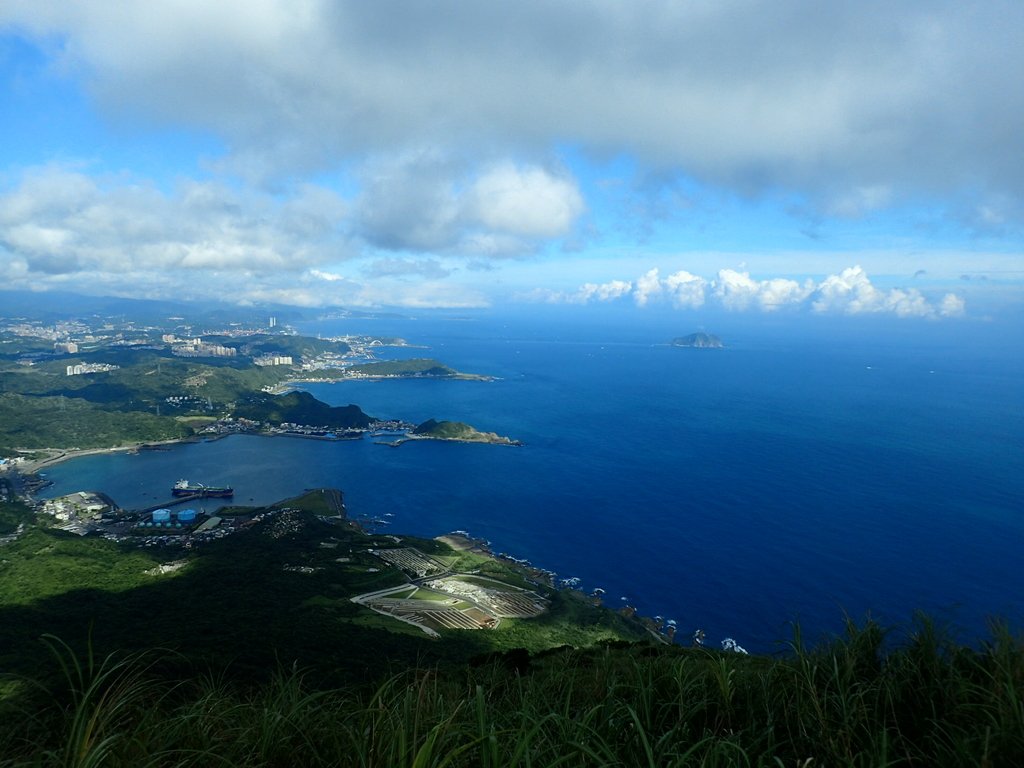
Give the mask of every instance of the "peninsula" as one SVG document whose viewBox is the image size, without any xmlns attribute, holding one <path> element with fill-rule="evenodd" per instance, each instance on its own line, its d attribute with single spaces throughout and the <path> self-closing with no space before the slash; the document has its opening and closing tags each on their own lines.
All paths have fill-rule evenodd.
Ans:
<svg viewBox="0 0 1024 768">
<path fill-rule="evenodd" d="M 84 320 L 44 320 L 40 318 L 0 318 L 0 460 L 7 458 L 31 466 L 37 462 L 53 463 L 85 452 L 134 449 L 147 444 L 203 439 L 241 432 L 337 439 L 358 437 L 370 430 L 407 431 L 415 425 L 368 416 L 355 405 L 333 407 L 294 387 L 301 382 L 413 379 L 489 381 L 491 377 L 456 370 L 431 357 L 379 361 L 374 355 L 383 346 L 409 347 L 405 339 L 349 335 L 327 339 L 304 336 L 288 328 L 209 318 L 206 330 L 178 316 L 145 324 L 119 316 L 98 315 Z M 469 442 L 503 442 L 477 437 L 475 430 L 456 437 Z"/>
<path fill-rule="evenodd" d="M 482 432 L 468 424 L 460 422 L 430 419 L 416 426 L 408 435 L 410 439 L 429 439 L 517 446 L 521 446 L 522 442 L 491 432 Z"/>
</svg>

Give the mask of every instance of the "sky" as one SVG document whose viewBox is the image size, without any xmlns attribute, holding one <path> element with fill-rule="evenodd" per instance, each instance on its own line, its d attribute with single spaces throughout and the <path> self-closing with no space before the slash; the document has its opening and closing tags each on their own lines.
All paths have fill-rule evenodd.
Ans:
<svg viewBox="0 0 1024 768">
<path fill-rule="evenodd" d="M 149 0 L 141 4 L 98 0 L 0 0 L 0 287 L 138 297 L 204 299 L 317 306 L 448 308 L 599 304 L 705 311 L 886 316 L 947 322 L 993 317 L 1024 304 L 1024 2 L 906 2 L 779 0 L 428 2 L 321 0 Z"/>
</svg>

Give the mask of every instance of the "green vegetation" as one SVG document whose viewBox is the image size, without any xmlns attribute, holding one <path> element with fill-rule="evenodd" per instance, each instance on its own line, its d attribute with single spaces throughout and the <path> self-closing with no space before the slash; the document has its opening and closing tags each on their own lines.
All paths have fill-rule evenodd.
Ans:
<svg viewBox="0 0 1024 768">
<path fill-rule="evenodd" d="M 250 420 L 268 422 L 275 425 L 286 422 L 304 425 L 313 425 L 333 429 L 366 429 L 374 420 L 355 405 L 332 407 L 318 400 L 307 392 L 296 391 L 281 395 L 274 395 L 259 393 L 248 395 L 237 404 L 233 412 L 233 416 Z"/>
<path fill-rule="evenodd" d="M 309 491 L 298 497 L 281 501 L 274 505 L 273 509 L 294 508 L 315 515 L 324 515 L 329 516 L 344 515 L 344 506 L 341 491 L 328 488 Z"/>
<path fill-rule="evenodd" d="M 283 668 L 257 687 L 239 688 L 224 673 L 203 673 L 187 665 L 168 675 L 174 660 L 153 651 L 135 655 L 81 656 L 55 638 L 48 638 L 51 673 L 45 680 L 10 689 L 0 704 L 0 766 L 138 766 L 142 765 L 323 766 L 744 766 L 1015 766 L 1024 752 L 1024 645 L 1001 630 L 977 652 L 951 644 L 928 623 L 921 623 L 897 649 L 883 652 L 881 628 L 870 623 L 851 628 L 846 638 L 806 651 L 797 639 L 786 657 L 770 659 L 706 650 L 614 644 L 581 650 L 560 649 L 539 654 L 511 652 L 456 670 L 420 666 L 386 675 L 367 685 L 325 688 L 318 670 Z"/>
<path fill-rule="evenodd" d="M 192 434 L 191 426 L 171 417 L 189 414 L 222 415 L 228 404 L 250 392 L 279 383 L 285 375 L 280 369 L 250 367 L 243 369 L 215 366 L 164 358 L 147 351 L 134 351 L 134 363 L 110 372 L 69 377 L 65 375 L 63 361 L 0 371 L 0 384 L 6 392 L 0 395 L 0 456 L 15 448 L 99 448 L 180 438 Z M 170 403 L 166 399 L 184 397 L 190 400 L 180 404 Z"/>
<path fill-rule="evenodd" d="M 31 509 L 23 503 L 15 501 L 0 501 L 0 535 L 8 534 L 16 530 L 20 524 L 32 522 L 34 515 Z M 6 482 L 0 479 L 0 487 Z"/>
<path fill-rule="evenodd" d="M 467 423 L 430 419 L 415 427 L 412 433 L 414 436 L 427 438 L 468 442 L 479 442 L 510 445 L 519 443 L 518 442 L 494 433 L 481 432 Z"/>
<path fill-rule="evenodd" d="M 53 342 L 44 339 L 32 337 L 14 336 L 0 333 L 0 356 L 7 357 L 15 357 L 22 354 L 39 353 L 48 353 L 53 351 Z"/>
<path fill-rule="evenodd" d="M 107 343 L 72 355 L 52 355 L 53 342 L 28 337 L 7 337 L 0 346 L 0 456 L 17 449 L 103 448 L 180 438 L 190 435 L 201 423 L 190 419 L 214 420 L 229 415 L 273 423 L 290 422 L 336 429 L 365 428 L 373 420 L 354 405 L 334 409 L 304 393 L 293 393 L 277 399 L 265 394 L 295 375 L 290 366 L 255 366 L 250 357 L 275 352 L 299 358 L 341 356 L 351 350 L 349 344 L 300 336 L 262 334 L 244 337 L 205 335 L 204 340 L 240 350 L 236 357 L 179 358 L 165 348 L 122 346 Z M 359 364 L 348 368 L 323 368 L 316 377 L 341 379 L 356 373 L 369 376 L 419 376 L 435 378 L 481 379 L 486 378 L 458 372 L 432 358 Z M 67 365 L 81 362 L 119 366 L 113 370 L 67 377 Z M 145 340 L 145 333 L 127 334 Z"/>
<path fill-rule="evenodd" d="M 11 455 L 17 448 L 34 449 L 52 447 L 75 448 L 105 448 L 144 442 L 182 438 L 191 434 L 191 430 L 170 417 L 136 412 L 122 413 L 108 410 L 79 399 L 63 397 L 33 397 L 6 393 L 0 395 L 0 455 Z"/>
<path fill-rule="evenodd" d="M 395 361 L 384 361 L 352 365 L 345 370 L 369 376 L 414 376 L 441 377 L 453 377 L 459 375 L 459 372 L 436 360 L 427 358 L 414 359 Z"/>
<path fill-rule="evenodd" d="M 121 547 L 109 541 L 84 538 L 60 531 L 32 528 L 14 543 L 5 545 L 0 570 L 0 606 L 27 606 L 48 598 L 61 596 L 86 586 L 109 593 L 125 592 L 153 580 L 144 573 L 161 561 L 147 552 Z"/>
<path fill-rule="evenodd" d="M 293 356 L 297 362 L 299 358 L 310 358 L 325 354 L 344 355 L 352 349 L 348 344 L 298 335 L 262 334 L 239 338 L 228 336 L 203 336 L 205 342 L 236 348 L 242 355 L 257 356 L 265 354 L 280 354 Z"/>
<path fill-rule="evenodd" d="M 572 592 L 540 589 L 551 602 L 549 611 L 531 620 L 503 620 L 495 631 L 444 631 L 441 641 L 349 601 L 351 595 L 405 583 L 405 578 L 365 550 L 390 546 L 410 547 L 481 572 L 468 581 L 494 576 L 508 583 L 525 578 L 521 569 L 431 540 L 366 534 L 343 519 L 340 492 L 319 489 L 265 509 L 266 517 L 243 530 L 192 551 L 138 549 L 34 526 L 0 548 L 0 672 L 0 728 L 0 766 L 382 766 L 726 766 L 1014 766 L 1024 747 L 1024 644 L 996 625 L 991 640 L 978 648 L 961 647 L 923 618 L 901 639 L 869 622 L 814 648 L 806 648 L 797 630 L 787 651 L 774 658 L 652 644 L 639 625 Z M 154 565 L 178 558 L 187 564 L 173 573 L 155 574 Z M 397 596 L 415 596 L 413 584 Z"/>
<path fill-rule="evenodd" d="M 287 336 L 278 335 L 263 337 L 251 337 L 248 342 L 248 353 L 268 353 L 279 352 L 297 357 L 313 357 L 318 355 L 329 354 L 343 355 L 351 351 L 351 347 L 346 343 L 299 336 Z"/>
<path fill-rule="evenodd" d="M 47 394 L 61 393 L 127 409 L 152 409 L 165 403 L 166 397 L 193 396 L 202 401 L 202 408 L 208 403 L 217 410 L 249 392 L 280 383 L 287 375 L 283 369 L 271 367 L 260 368 L 243 362 L 219 365 L 156 357 L 138 362 L 108 373 L 64 378 L 60 385 L 65 388 L 51 389 Z"/>
<path fill-rule="evenodd" d="M 328 667 L 335 681 L 372 678 L 386 672 L 392 664 L 460 665 L 476 655 L 520 646 L 535 650 L 565 643 L 587 645 L 603 638 L 641 639 L 646 631 L 616 614 L 581 603 L 559 604 L 533 628 L 530 622 L 508 622 L 495 632 L 447 630 L 439 643 L 422 632 L 349 601 L 355 595 L 404 584 L 408 579 L 366 550 L 402 546 L 455 559 L 455 552 L 440 542 L 403 536 L 400 545 L 390 536 L 369 535 L 337 515 L 344 511 L 338 491 L 320 490 L 256 512 L 274 512 L 260 522 L 221 539 L 206 541 L 189 552 L 180 548 L 139 548 L 133 543 L 123 544 L 34 527 L 0 551 L 0 666 L 29 674 L 38 664 L 37 638 L 47 632 L 80 642 L 84 627 L 93 626 L 93 647 L 105 654 L 116 649 L 139 650 L 157 647 L 173 649 L 196 664 L 231 665 L 234 677 L 259 680 L 278 662 Z M 510 581 L 523 579 L 512 567 L 489 559 L 489 574 Z M 172 573 L 154 576 L 151 571 L 159 562 L 183 558 L 188 566 Z"/>
<path fill-rule="evenodd" d="M 477 433 L 476 429 L 462 422 L 444 421 L 438 421 L 434 419 L 429 419 L 416 427 L 412 433 L 416 435 L 433 437 L 443 439 L 467 439 Z"/>
</svg>

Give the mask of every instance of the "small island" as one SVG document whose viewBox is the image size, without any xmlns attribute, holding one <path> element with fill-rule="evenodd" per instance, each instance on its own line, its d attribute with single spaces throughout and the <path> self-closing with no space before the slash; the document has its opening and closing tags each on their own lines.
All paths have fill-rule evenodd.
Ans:
<svg viewBox="0 0 1024 768">
<path fill-rule="evenodd" d="M 492 444 L 521 446 L 522 442 L 490 432 L 481 432 L 470 425 L 460 422 L 429 419 L 416 427 L 408 435 L 408 439 L 428 439 Z"/>
<path fill-rule="evenodd" d="M 720 349 L 725 347 L 719 336 L 702 332 L 697 332 L 685 336 L 673 338 L 670 346 L 679 347 L 697 348 L 708 349 Z"/>
</svg>

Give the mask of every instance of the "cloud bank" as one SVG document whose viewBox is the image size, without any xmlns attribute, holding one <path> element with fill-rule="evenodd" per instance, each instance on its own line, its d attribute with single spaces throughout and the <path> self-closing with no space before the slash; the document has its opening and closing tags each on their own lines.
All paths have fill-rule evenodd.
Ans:
<svg viewBox="0 0 1024 768">
<path fill-rule="evenodd" d="M 69 3 L 64 0 L 12 1 L 0 8 L 0 25 L 45 42 L 57 55 L 61 71 L 77 74 L 107 113 L 210 132 L 226 141 L 221 166 L 249 178 L 278 178 L 366 156 L 441 148 L 482 158 L 541 157 L 565 140 L 597 153 L 624 151 L 654 169 L 679 171 L 745 193 L 786 187 L 815 200 L 827 215 L 858 216 L 911 194 L 969 195 L 968 207 L 979 226 L 1020 216 L 1024 189 L 1024 156 L 1018 151 L 1024 111 L 1018 73 L 1024 70 L 1024 5 L 1013 0 L 895 4 L 875 0 L 821 3 L 816 0 L 594 3 L 535 0 L 485 5 L 443 0 L 425 5 L 391 0 L 251 0 Z M 522 201 L 500 191 L 488 225 L 499 228 Z M 554 217 L 528 224 L 534 234 L 549 232 L 572 206 Z M 511 183 L 527 189 L 536 182 L 527 176 Z"/>
<path fill-rule="evenodd" d="M 1011 0 L 895 4 L 874 0 L 725 0 L 604 2 L 529 0 L 508 4 L 339 0 L 154 0 L 150 2 L 9 0 L 0 4 L 0 53 L 11 66 L 0 80 L 0 96 L 16 96 L 21 107 L 4 116 L 26 140 L 0 146 L 0 279 L 9 287 L 131 286 L 165 296 L 229 281 L 243 294 L 292 296 L 299 302 L 370 301 L 478 305 L 545 279 L 534 274 L 509 287 L 501 283 L 520 262 L 574 269 L 594 251 L 630 247 L 658 228 L 664 252 L 802 250 L 804 233 L 822 229 L 843 252 L 910 253 L 942 280 L 932 243 L 960 246 L 954 274 L 986 272 L 971 237 L 1004 238 L 992 251 L 1012 262 L 1024 219 L 1024 91 L 1017 82 L 1024 67 L 1024 4 Z M 767 255 L 755 265 L 763 274 L 834 274 L 822 282 L 754 278 L 743 270 L 709 270 L 744 258 L 702 262 L 689 271 L 641 273 L 629 280 L 584 284 L 566 301 L 612 301 L 771 312 L 799 306 L 812 311 L 949 317 L 963 312 L 962 298 L 876 287 L 862 272 L 839 269 L 860 256 L 823 264 L 802 253 L 803 264 L 770 267 Z M 32 133 L 66 95 L 68 127 Z M 887 264 L 861 260 L 873 275 L 891 274 Z"/>
<path fill-rule="evenodd" d="M 113 277 L 149 271 L 181 274 L 202 270 L 224 270 L 242 273 L 276 273 L 286 280 L 300 272 L 356 258 L 370 251 L 412 251 L 473 257 L 520 256 L 533 252 L 542 241 L 569 233 L 584 204 L 573 182 L 539 167 L 504 164 L 491 166 L 461 189 L 434 176 L 417 174 L 407 165 L 371 180 L 353 200 L 347 200 L 329 188 L 311 183 L 293 185 L 284 195 L 217 181 L 180 180 L 169 191 L 127 174 L 89 175 L 85 169 L 55 165 L 29 168 L 7 189 L 0 188 L 0 275 L 10 280 L 80 274 L 104 274 Z M 366 271 L 368 277 L 411 275 L 441 279 L 452 273 L 435 258 L 378 257 Z"/>
<path fill-rule="evenodd" d="M 0 194 L 0 254 L 27 274 L 55 275 L 88 272 L 119 274 L 132 271 L 231 270 L 294 272 L 334 259 L 347 248 L 346 238 L 339 226 L 347 208 L 343 200 L 328 189 L 303 184 L 285 201 L 254 191 L 239 191 L 221 183 L 185 181 L 168 194 L 146 183 L 119 177 L 96 179 L 82 172 L 58 167 L 31 168 L 16 187 Z"/>
<path fill-rule="evenodd" d="M 352 229 L 371 246 L 388 250 L 441 252 L 480 257 L 516 256 L 532 252 L 543 241 L 568 236 L 585 206 L 576 182 L 566 175 L 537 166 L 506 162 L 488 165 L 473 176 L 449 157 L 429 153 L 369 163 L 361 171 L 363 185 L 353 211 Z"/>
<path fill-rule="evenodd" d="M 754 279 L 748 272 L 722 268 L 711 281 L 682 270 L 661 278 L 658 268 L 650 269 L 633 282 L 618 280 L 603 284 L 587 283 L 572 293 L 536 290 L 524 298 L 535 301 L 582 304 L 620 300 L 629 297 L 640 308 L 659 301 L 667 301 L 679 309 L 698 309 L 710 303 L 729 311 L 749 311 L 776 312 L 782 310 L 805 310 L 820 314 L 890 314 L 902 318 L 946 318 L 963 316 L 965 312 L 965 299 L 952 293 L 943 294 L 937 301 L 931 301 L 917 289 L 894 288 L 887 290 L 875 287 L 861 266 L 853 266 L 818 282 L 808 279 L 803 284 L 788 278 Z"/>
</svg>

